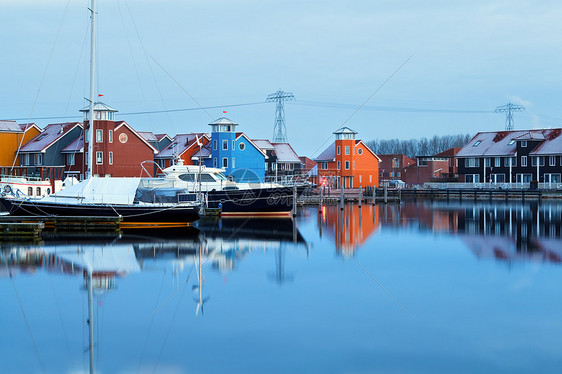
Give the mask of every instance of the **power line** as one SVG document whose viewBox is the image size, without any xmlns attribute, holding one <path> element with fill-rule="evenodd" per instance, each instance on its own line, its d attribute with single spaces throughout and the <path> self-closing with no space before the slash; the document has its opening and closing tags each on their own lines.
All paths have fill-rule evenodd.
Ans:
<svg viewBox="0 0 562 374">
<path fill-rule="evenodd" d="M 361 110 L 381 111 L 396 112 L 419 113 L 441 113 L 474 114 L 485 114 L 494 113 L 494 111 L 488 110 L 455 109 L 446 109 L 424 108 L 402 107 L 378 106 L 362 106 Z M 305 100 L 299 100 L 294 103 L 298 105 L 345 109 L 355 109 L 361 106 L 354 104 L 315 101 Z"/>
</svg>

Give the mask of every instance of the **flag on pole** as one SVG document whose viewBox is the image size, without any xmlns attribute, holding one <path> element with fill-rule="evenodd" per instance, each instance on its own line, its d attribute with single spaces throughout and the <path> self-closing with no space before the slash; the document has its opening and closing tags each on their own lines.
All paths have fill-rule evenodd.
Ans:
<svg viewBox="0 0 562 374">
<path fill-rule="evenodd" d="M 226 114 L 227 112 L 228 111 L 223 111 L 223 114 Z"/>
<path fill-rule="evenodd" d="M 99 97 L 105 96 L 102 94 L 98 94 L 98 98 Z"/>
</svg>

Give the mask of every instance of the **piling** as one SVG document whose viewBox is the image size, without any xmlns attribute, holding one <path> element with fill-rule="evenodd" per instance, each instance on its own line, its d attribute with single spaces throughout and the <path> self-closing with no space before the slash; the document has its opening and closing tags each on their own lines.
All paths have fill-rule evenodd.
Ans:
<svg viewBox="0 0 562 374">
<path fill-rule="evenodd" d="M 358 205 L 360 208 L 362 204 L 362 187 L 360 184 L 359 188 Z"/>
<path fill-rule="evenodd" d="M 344 191 L 343 186 L 340 186 L 340 209 L 343 210 L 344 208 Z"/>
<path fill-rule="evenodd" d="M 388 202 L 388 187 L 386 184 L 383 188 L 384 192 L 384 203 L 387 204 Z"/>
<path fill-rule="evenodd" d="M 292 216 L 295 217 L 296 217 L 297 211 L 297 190 L 296 183 L 293 187 L 293 207 Z"/>
</svg>

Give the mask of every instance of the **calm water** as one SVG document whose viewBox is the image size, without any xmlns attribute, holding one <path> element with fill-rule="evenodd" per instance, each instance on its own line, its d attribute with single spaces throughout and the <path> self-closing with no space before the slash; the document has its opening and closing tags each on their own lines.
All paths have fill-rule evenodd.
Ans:
<svg viewBox="0 0 562 374">
<path fill-rule="evenodd" d="M 427 203 L 382 206 L 347 206 L 342 212 L 336 207 L 301 209 L 294 226 L 292 220 L 230 220 L 200 222 L 200 230 L 146 231 L 97 238 L 54 236 L 38 245 L 2 244 L 0 273 L 0 373 L 81 373 L 89 370 L 87 269 L 93 272 L 94 365 L 97 373 L 365 373 L 380 372 L 473 373 L 560 372 L 562 365 L 562 245 L 561 232 L 562 204 L 449 204 Z"/>
</svg>

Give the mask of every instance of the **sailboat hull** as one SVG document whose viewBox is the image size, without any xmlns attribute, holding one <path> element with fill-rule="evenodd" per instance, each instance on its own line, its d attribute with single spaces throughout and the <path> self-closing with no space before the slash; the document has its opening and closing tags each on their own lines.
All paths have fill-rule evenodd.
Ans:
<svg viewBox="0 0 562 374">
<path fill-rule="evenodd" d="M 241 215 L 264 216 L 278 216 L 289 215 L 293 207 L 293 202 L 294 194 L 293 187 L 277 187 L 275 188 L 267 188 L 223 190 L 218 191 L 212 190 L 207 192 L 207 206 L 212 209 L 220 209 L 223 215 L 239 216 Z M 297 189 L 297 196 L 304 192 L 305 186 L 299 186 Z"/>
<path fill-rule="evenodd" d="M 94 216 L 121 217 L 123 221 L 130 222 L 192 222 L 200 218 L 200 205 L 187 205 L 180 204 L 168 205 L 164 204 L 156 206 L 147 206 L 136 204 L 61 204 L 21 199 L 5 198 L 0 198 L 0 203 L 9 214 L 15 216 Z"/>
</svg>

